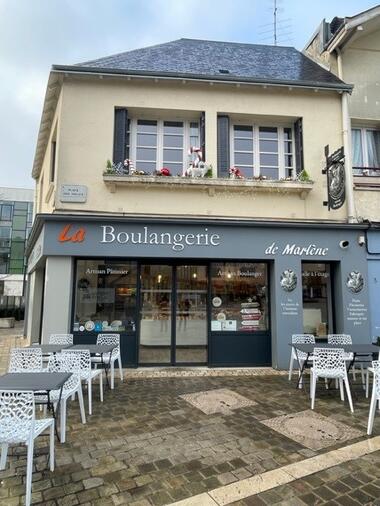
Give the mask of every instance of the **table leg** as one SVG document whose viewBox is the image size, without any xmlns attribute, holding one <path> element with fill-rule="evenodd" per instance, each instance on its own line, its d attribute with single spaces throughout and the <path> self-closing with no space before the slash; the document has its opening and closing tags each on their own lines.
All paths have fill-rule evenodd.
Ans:
<svg viewBox="0 0 380 506">
<path fill-rule="evenodd" d="M 47 395 L 48 399 L 47 403 L 47 407 L 49 411 L 51 410 L 53 418 L 54 418 L 55 422 L 55 432 L 58 440 L 60 443 L 60 439 L 58 431 L 58 416 L 60 405 L 63 389 L 63 385 L 61 386 L 59 398 L 57 404 L 57 409 L 54 408 L 54 404 L 50 400 L 50 393 L 48 390 Z"/>
<path fill-rule="evenodd" d="M 300 372 L 296 387 L 297 390 L 302 380 L 303 374 L 309 358 L 310 353 L 308 352 L 305 360 L 301 366 L 300 360 L 299 360 L 297 348 L 295 348 L 296 354 Z"/>
<path fill-rule="evenodd" d="M 110 388 L 108 376 L 108 370 L 111 363 L 112 350 L 109 355 L 109 365 L 107 368 L 107 364 L 104 362 L 103 357 L 103 352 L 101 355 L 101 362 L 103 365 L 105 372 L 107 387 Z"/>
</svg>

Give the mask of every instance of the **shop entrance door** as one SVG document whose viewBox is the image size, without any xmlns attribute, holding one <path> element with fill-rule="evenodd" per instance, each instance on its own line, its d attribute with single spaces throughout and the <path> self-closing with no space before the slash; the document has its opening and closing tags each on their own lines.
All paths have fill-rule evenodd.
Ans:
<svg viewBox="0 0 380 506">
<path fill-rule="evenodd" d="M 154 364 L 167 365 L 206 364 L 207 358 L 207 267 L 203 265 L 178 265 L 142 264 L 140 274 L 141 285 L 140 314 L 139 364 L 143 365 Z"/>
<path fill-rule="evenodd" d="M 320 263 L 302 262 L 303 307 L 303 329 L 304 333 L 314 334 L 317 337 L 325 337 L 328 333 L 334 333 L 332 295 L 332 265 L 328 263 Z"/>
</svg>

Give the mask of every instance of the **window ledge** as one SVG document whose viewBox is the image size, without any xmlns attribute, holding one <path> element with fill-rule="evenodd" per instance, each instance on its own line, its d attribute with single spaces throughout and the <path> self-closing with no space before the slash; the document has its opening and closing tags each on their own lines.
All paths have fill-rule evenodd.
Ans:
<svg viewBox="0 0 380 506">
<path fill-rule="evenodd" d="M 354 176 L 353 181 L 354 179 L 354 185 L 355 189 L 359 190 L 363 189 L 364 190 L 379 190 L 380 188 L 380 173 L 379 176 Z"/>
<path fill-rule="evenodd" d="M 178 189 L 186 190 L 195 186 L 202 190 L 208 191 L 210 195 L 214 194 L 216 190 L 221 191 L 274 192 L 299 194 L 301 199 L 305 199 L 313 187 L 313 182 L 266 180 L 256 180 L 217 178 L 194 178 L 155 176 L 127 176 L 103 175 L 103 180 L 109 189 L 111 193 L 116 192 L 118 186 L 140 186 L 161 187 L 174 187 Z"/>
</svg>

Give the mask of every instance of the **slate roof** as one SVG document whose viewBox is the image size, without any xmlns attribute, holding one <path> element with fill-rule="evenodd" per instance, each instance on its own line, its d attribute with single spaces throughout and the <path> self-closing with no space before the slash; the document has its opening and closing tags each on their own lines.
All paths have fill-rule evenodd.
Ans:
<svg viewBox="0 0 380 506">
<path fill-rule="evenodd" d="M 263 83 L 299 85 L 318 87 L 324 87 L 350 90 L 351 86 L 346 84 L 293 47 L 276 46 L 223 42 L 189 39 L 180 39 L 170 42 L 134 50 L 70 66 L 54 65 L 52 70 L 62 70 L 164 77 L 169 77 Z"/>
</svg>

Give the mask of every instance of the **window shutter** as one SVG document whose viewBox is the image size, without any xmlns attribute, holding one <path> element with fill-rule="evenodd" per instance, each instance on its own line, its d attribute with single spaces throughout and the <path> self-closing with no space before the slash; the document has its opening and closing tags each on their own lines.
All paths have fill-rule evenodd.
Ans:
<svg viewBox="0 0 380 506">
<path fill-rule="evenodd" d="M 114 141 L 113 158 L 113 162 L 116 163 L 123 162 L 126 158 L 127 130 L 128 112 L 126 108 L 122 108 L 115 109 L 114 132 Z"/>
<path fill-rule="evenodd" d="M 218 116 L 217 121 L 217 153 L 218 177 L 229 177 L 230 159 L 230 122 L 228 116 Z"/>
<path fill-rule="evenodd" d="M 202 151 L 203 156 L 203 160 L 206 161 L 206 150 L 205 131 L 205 112 L 203 112 L 201 113 L 200 122 L 200 147 Z"/>
<path fill-rule="evenodd" d="M 297 175 L 301 173 L 304 168 L 303 144 L 303 131 L 302 118 L 300 118 L 294 123 L 295 146 L 295 166 Z"/>
</svg>

